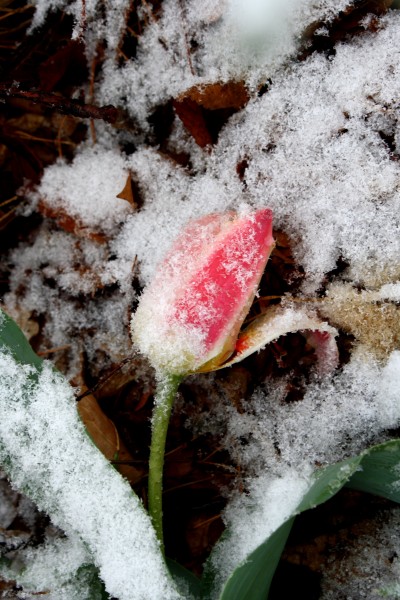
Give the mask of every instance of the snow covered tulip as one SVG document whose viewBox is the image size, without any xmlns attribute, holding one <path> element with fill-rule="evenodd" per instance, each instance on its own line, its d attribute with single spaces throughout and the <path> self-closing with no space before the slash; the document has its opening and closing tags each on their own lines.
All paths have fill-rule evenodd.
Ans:
<svg viewBox="0 0 400 600">
<path fill-rule="evenodd" d="M 302 331 L 316 351 L 321 375 L 329 372 L 336 366 L 338 358 L 334 329 L 303 309 L 272 307 L 241 332 L 241 328 L 256 293 L 263 272 L 274 245 L 272 234 L 272 211 L 267 208 L 239 213 L 212 214 L 189 223 L 174 243 L 151 283 L 144 291 L 131 323 L 132 338 L 141 353 L 147 356 L 156 371 L 158 383 L 152 422 L 152 437 L 149 465 L 149 512 L 162 547 L 163 543 L 162 518 L 162 476 L 166 436 L 173 401 L 180 382 L 189 373 L 209 371 L 231 366 L 287 332 Z"/>
<path fill-rule="evenodd" d="M 234 351 L 239 331 L 252 302 L 268 259 L 274 246 L 272 234 L 272 212 L 268 209 L 260 209 L 254 212 L 238 213 L 212 214 L 190 223 L 178 237 L 149 287 L 144 291 L 137 310 L 132 319 L 132 336 L 135 343 L 159 373 L 181 375 L 201 370 L 211 370 L 221 365 Z"/>
<path fill-rule="evenodd" d="M 216 368 L 222 365 L 234 352 L 240 328 L 249 310 L 267 261 L 274 246 L 272 234 L 272 213 L 268 208 L 251 212 L 216 214 L 209 215 L 190 223 L 178 237 L 149 287 L 142 294 L 138 308 L 132 318 L 131 327 L 133 341 L 142 353 L 147 356 L 155 369 L 158 377 L 158 385 L 152 421 L 152 440 L 150 449 L 148 495 L 150 516 L 163 550 L 162 505 L 162 477 L 167 429 L 173 402 L 180 381 L 188 373 Z"/>
</svg>

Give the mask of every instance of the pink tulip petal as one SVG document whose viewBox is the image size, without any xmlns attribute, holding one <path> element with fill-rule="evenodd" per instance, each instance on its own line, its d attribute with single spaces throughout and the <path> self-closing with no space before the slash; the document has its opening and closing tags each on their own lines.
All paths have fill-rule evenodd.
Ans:
<svg viewBox="0 0 400 600">
<path fill-rule="evenodd" d="M 232 358 L 223 364 L 219 368 L 231 366 L 264 347 L 269 343 L 288 333 L 303 332 L 308 342 L 315 348 L 318 361 L 318 372 L 322 375 L 326 375 L 332 372 L 338 365 L 338 352 L 335 338 L 337 331 L 325 322 L 321 321 L 317 316 L 311 316 L 303 310 L 296 310 L 292 308 L 271 307 L 267 312 L 254 320 L 244 331 L 240 333 L 237 341 L 235 354 Z"/>
<path fill-rule="evenodd" d="M 318 372 L 322 375 L 327 375 L 337 368 L 339 361 L 339 357 L 338 348 L 334 336 L 329 331 L 323 330 L 316 330 L 305 332 L 305 336 L 307 341 L 315 350 L 318 362 Z"/>
<path fill-rule="evenodd" d="M 175 312 L 172 319 L 183 325 L 193 327 L 204 333 L 204 354 L 216 355 L 216 350 L 221 351 L 227 339 L 230 338 L 232 351 L 235 346 L 235 341 L 241 325 L 249 309 L 249 304 L 255 295 L 260 278 L 274 244 L 272 236 L 272 215 L 270 210 L 263 210 L 250 217 L 244 218 L 231 223 L 230 227 L 220 234 L 219 239 L 214 245 L 212 251 L 202 266 L 195 274 L 176 301 Z"/>
</svg>

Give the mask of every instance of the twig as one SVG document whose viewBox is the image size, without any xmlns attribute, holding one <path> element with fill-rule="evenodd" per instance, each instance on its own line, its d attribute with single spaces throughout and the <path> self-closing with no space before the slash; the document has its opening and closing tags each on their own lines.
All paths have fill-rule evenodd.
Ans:
<svg viewBox="0 0 400 600">
<path fill-rule="evenodd" d="M 115 374 L 121 370 L 125 364 L 131 361 L 136 357 L 130 356 L 121 361 L 117 367 L 113 371 L 102 378 L 98 380 L 98 382 L 91 388 L 87 390 L 75 398 L 77 402 L 81 400 L 85 397 L 92 394 Z"/>
<path fill-rule="evenodd" d="M 46 350 L 40 351 L 37 352 L 37 355 L 40 356 L 44 356 L 65 350 L 71 347 L 71 344 L 67 344 L 67 345 L 56 347 L 51 348 Z"/>
<path fill-rule="evenodd" d="M 14 195 L 14 196 L 8 199 L 1 202 L 0 203 L 0 208 L 18 199 L 19 197 L 16 195 Z"/>
<path fill-rule="evenodd" d="M 100 119 L 113 125 L 127 128 L 134 128 L 132 123 L 127 115 L 122 110 L 110 105 L 102 106 L 98 106 L 91 104 L 85 104 L 78 100 L 66 98 L 60 95 L 36 90 L 21 90 L 18 85 L 0 84 L 0 98 L 4 99 L 19 98 L 27 100 L 50 108 L 61 114 L 71 115 L 81 118 Z"/>
</svg>

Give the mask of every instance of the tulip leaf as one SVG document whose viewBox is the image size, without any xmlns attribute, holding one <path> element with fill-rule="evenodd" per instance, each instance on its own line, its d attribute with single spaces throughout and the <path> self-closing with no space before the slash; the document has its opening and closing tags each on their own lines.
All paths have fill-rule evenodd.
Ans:
<svg viewBox="0 0 400 600">
<path fill-rule="evenodd" d="M 196 599 L 201 597 L 201 581 L 190 571 L 175 561 L 167 557 L 166 562 L 169 570 L 178 588 L 185 597 Z"/>
<path fill-rule="evenodd" d="M 376 446 L 369 449 L 363 458 L 361 464 L 361 470 L 357 470 L 352 476 L 346 486 L 351 488 L 387 498 L 395 502 L 400 503 L 400 440 L 395 439 L 380 445 Z"/>
<path fill-rule="evenodd" d="M 207 369 L 212 370 L 221 369 L 233 365 L 261 349 L 281 336 L 299 331 L 306 335 L 308 343 L 314 347 L 318 360 L 318 369 L 321 374 L 327 374 L 334 370 L 338 363 L 338 352 L 335 337 L 337 331 L 314 315 L 310 315 L 302 309 L 288 307 L 272 306 L 264 313 L 256 318 L 239 334 L 234 354 L 224 363 L 217 368 Z"/>
<path fill-rule="evenodd" d="M 39 369 L 42 365 L 43 361 L 33 350 L 19 327 L 4 311 L 0 310 L 0 348 L 6 349 L 13 357 L 16 361 L 22 364 L 29 364 Z"/>
<path fill-rule="evenodd" d="M 295 516 L 327 501 L 345 486 L 382 496 L 400 503 L 400 440 L 396 439 L 370 448 L 357 456 L 316 471 L 309 488 L 290 517 L 284 522 L 234 570 L 226 582 L 219 596 L 219 600 L 265 600 L 268 596 L 271 582 Z M 213 591 L 212 555 L 206 569 L 207 587 L 203 598 L 216 597 Z M 229 535 L 229 531 L 225 531 L 225 540 Z"/>
<path fill-rule="evenodd" d="M 262 544 L 253 552 L 248 557 L 247 561 L 236 569 L 228 580 L 219 599 L 222 600 L 266 600 L 273 576 L 292 526 L 294 520 L 293 518 L 286 521 L 270 536 L 266 542 Z"/>
<path fill-rule="evenodd" d="M 132 557 L 139 546 L 138 538 L 126 533 L 128 524 L 138 522 L 141 534 L 140 543 L 156 566 L 154 578 L 161 578 L 175 593 L 175 587 L 171 580 L 158 552 L 158 547 L 151 532 L 151 522 L 144 513 L 144 509 L 127 482 L 119 476 L 111 464 L 101 455 L 82 428 L 74 405 L 73 394 L 60 374 L 35 355 L 29 344 L 16 324 L 0 310 L 0 353 L 5 370 L 0 372 L 1 393 L 0 400 L 3 427 L 1 431 L 0 450 L 2 465 L 15 485 L 54 520 L 64 531 L 67 539 L 70 535 L 84 550 L 81 565 L 79 555 L 75 558 L 76 568 L 69 581 L 69 586 L 80 586 L 80 577 L 84 577 L 88 593 L 82 599 L 98 600 L 109 597 L 105 592 L 105 585 L 114 598 L 113 587 L 121 584 L 114 577 L 108 577 L 107 563 L 115 558 L 117 544 L 105 544 L 104 523 L 108 518 L 113 527 L 113 539 L 120 540 L 118 558 L 125 585 L 136 589 L 135 571 L 151 570 L 142 560 L 140 568 L 131 566 Z M 81 499 L 83 513 L 91 518 L 77 519 L 71 505 L 71 492 L 79 494 L 82 481 L 91 489 L 90 495 L 86 486 Z M 10 381 L 14 370 L 13 360 L 21 366 L 15 385 L 8 394 L 5 382 Z M 29 432 L 21 443 L 15 443 L 16 433 L 4 435 L 5 428 L 12 429 L 17 421 L 17 431 Z M 112 489 L 114 506 L 102 504 L 104 493 L 108 488 Z M 24 469 L 28 452 L 33 456 L 32 463 L 36 466 L 32 471 Z M 87 472 L 87 464 L 93 466 L 93 473 L 98 473 L 90 481 Z M 48 411 L 43 409 L 50 395 L 52 404 Z M 59 449 L 64 443 L 71 449 L 70 454 Z M 38 393 L 41 384 L 47 393 Z M 104 586 L 100 579 L 105 571 Z M 37 431 L 43 431 L 43 436 L 36 435 Z M 19 472 L 23 473 L 22 484 L 19 476 Z M 59 480 L 65 474 L 65 480 Z M 53 482 L 58 483 L 54 489 Z"/>
</svg>

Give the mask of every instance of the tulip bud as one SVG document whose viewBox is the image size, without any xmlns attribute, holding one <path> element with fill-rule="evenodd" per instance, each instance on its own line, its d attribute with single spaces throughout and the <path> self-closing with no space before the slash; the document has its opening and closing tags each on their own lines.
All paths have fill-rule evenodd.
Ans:
<svg viewBox="0 0 400 600">
<path fill-rule="evenodd" d="M 212 214 L 192 222 L 187 226 L 174 243 L 164 262 L 160 265 L 153 281 L 143 292 L 137 311 L 132 317 L 131 328 L 133 341 L 142 353 L 147 356 L 157 371 L 177 375 L 216 368 L 229 358 L 234 350 L 239 331 L 253 300 L 266 264 L 274 245 L 272 234 L 272 212 L 268 209 L 260 209 L 254 212 L 238 213 Z"/>
</svg>

